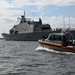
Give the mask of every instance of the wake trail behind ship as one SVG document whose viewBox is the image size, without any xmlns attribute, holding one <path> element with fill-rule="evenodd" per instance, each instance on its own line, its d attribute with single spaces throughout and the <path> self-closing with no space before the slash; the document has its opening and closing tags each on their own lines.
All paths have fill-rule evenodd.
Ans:
<svg viewBox="0 0 75 75">
<path fill-rule="evenodd" d="M 75 54 L 75 53 L 70 52 L 66 52 L 54 51 L 56 50 L 45 48 L 40 46 L 36 48 L 36 51 L 45 51 L 54 53 L 65 54 Z"/>
</svg>

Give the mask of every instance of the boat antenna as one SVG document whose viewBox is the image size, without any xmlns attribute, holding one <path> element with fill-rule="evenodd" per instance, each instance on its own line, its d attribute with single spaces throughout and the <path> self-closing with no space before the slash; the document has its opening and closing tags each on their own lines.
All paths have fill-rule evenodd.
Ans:
<svg viewBox="0 0 75 75">
<path fill-rule="evenodd" d="M 65 27 L 65 17 L 63 15 L 63 23 Z"/>
<path fill-rule="evenodd" d="M 70 17 L 69 19 L 69 24 L 68 25 L 70 29 Z"/>
<path fill-rule="evenodd" d="M 25 17 L 25 10 L 24 12 L 24 19 Z"/>
<path fill-rule="evenodd" d="M 33 14 L 33 22 L 34 20 L 34 12 Z"/>
</svg>

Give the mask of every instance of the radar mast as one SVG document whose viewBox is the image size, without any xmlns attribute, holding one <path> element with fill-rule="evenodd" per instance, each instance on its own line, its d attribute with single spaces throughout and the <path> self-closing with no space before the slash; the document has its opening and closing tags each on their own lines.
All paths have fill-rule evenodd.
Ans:
<svg viewBox="0 0 75 75">
<path fill-rule="evenodd" d="M 24 12 L 24 19 L 25 17 L 25 10 Z"/>
</svg>

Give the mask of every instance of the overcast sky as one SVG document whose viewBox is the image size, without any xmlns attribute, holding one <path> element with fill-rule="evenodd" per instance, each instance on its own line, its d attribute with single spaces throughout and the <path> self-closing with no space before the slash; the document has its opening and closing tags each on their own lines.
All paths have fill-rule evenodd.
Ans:
<svg viewBox="0 0 75 75">
<path fill-rule="evenodd" d="M 33 19 L 33 13 L 34 15 L 34 20 L 38 20 L 40 18 L 42 19 L 43 23 L 48 23 L 50 24 L 52 28 L 56 28 L 60 27 L 64 28 L 65 27 L 69 27 L 69 25 L 71 28 L 75 28 L 75 0 L 0 0 L 0 34 L 4 32 L 9 32 L 10 27 L 11 29 L 16 23 L 17 25 L 17 18 L 21 18 L 20 17 L 23 13 L 23 11 L 26 11 L 26 17 Z M 63 17 L 64 17 L 65 22 L 65 26 L 63 22 Z M 70 26 L 69 23 L 69 21 L 70 22 Z M 1 34 L 0 36 L 1 38 Z"/>
</svg>

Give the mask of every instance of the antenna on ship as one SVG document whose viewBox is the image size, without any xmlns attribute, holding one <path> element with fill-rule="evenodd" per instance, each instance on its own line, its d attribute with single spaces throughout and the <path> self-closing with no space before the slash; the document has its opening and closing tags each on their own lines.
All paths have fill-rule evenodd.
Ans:
<svg viewBox="0 0 75 75">
<path fill-rule="evenodd" d="M 65 27 L 65 17 L 63 15 L 63 21 Z"/>
<path fill-rule="evenodd" d="M 34 20 L 34 12 L 33 14 L 33 22 Z"/>
<path fill-rule="evenodd" d="M 24 19 L 25 17 L 25 10 L 24 12 Z"/>
<path fill-rule="evenodd" d="M 65 17 L 63 15 L 63 23 L 64 27 L 66 27 L 65 22 Z M 63 28 L 61 32 L 64 33 L 65 33 L 65 28 Z"/>
<path fill-rule="evenodd" d="M 69 25 L 68 23 L 70 29 L 70 17 L 69 19 Z"/>
</svg>

